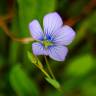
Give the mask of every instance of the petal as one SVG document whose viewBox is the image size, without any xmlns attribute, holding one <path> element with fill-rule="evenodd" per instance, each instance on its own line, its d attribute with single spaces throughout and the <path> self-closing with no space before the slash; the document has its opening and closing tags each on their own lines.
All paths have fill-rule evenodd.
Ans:
<svg viewBox="0 0 96 96">
<path fill-rule="evenodd" d="M 61 18 L 58 13 L 54 12 L 55 13 L 50 13 L 45 16 L 44 17 L 43 21 L 44 31 L 47 36 L 50 36 L 51 35 L 58 29 L 63 25 L 63 22 Z"/>
<path fill-rule="evenodd" d="M 33 53 L 36 55 L 47 55 L 47 51 L 44 46 L 40 43 L 33 43 L 32 46 Z"/>
<path fill-rule="evenodd" d="M 33 20 L 29 25 L 29 27 L 32 37 L 37 40 L 42 40 L 43 38 L 43 32 L 41 27 L 38 21 L 37 20 Z"/>
<path fill-rule="evenodd" d="M 74 30 L 70 27 L 66 25 L 60 29 L 56 32 L 55 31 L 54 38 L 53 42 L 55 42 L 55 44 L 60 45 L 69 45 L 73 40 L 75 36 L 76 35 Z"/>
<path fill-rule="evenodd" d="M 51 58 L 57 61 L 64 61 L 66 56 L 68 52 L 68 49 L 66 47 L 62 46 L 52 46 L 48 48 L 48 53 Z"/>
</svg>

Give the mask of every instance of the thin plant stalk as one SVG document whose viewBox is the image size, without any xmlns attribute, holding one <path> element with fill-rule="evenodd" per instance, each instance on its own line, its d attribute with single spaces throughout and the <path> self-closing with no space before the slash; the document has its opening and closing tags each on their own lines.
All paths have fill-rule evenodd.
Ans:
<svg viewBox="0 0 96 96">
<path fill-rule="evenodd" d="M 54 75 L 50 66 L 46 57 L 47 56 L 44 56 L 45 60 L 46 63 L 51 76 L 52 76 L 52 77 L 55 81 L 56 79 Z"/>
</svg>

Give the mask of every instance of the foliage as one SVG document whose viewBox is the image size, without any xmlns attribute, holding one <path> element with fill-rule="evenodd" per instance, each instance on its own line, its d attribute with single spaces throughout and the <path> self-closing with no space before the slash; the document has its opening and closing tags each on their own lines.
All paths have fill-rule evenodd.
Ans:
<svg viewBox="0 0 96 96">
<path fill-rule="evenodd" d="M 0 3 L 0 96 L 96 96 L 96 42 L 96 1 L 94 0 L 1 0 Z M 54 61 L 49 58 L 48 59 L 49 64 L 52 68 L 54 75 L 55 73 L 56 80 L 55 80 L 49 76 L 48 72 L 46 64 L 45 66 L 45 61 L 43 57 L 43 56 L 36 57 L 31 53 L 32 51 L 32 42 L 25 44 L 24 43 L 18 41 L 23 41 L 22 37 L 23 38 L 31 38 L 30 34 L 29 29 L 28 27 L 30 22 L 34 19 L 39 19 L 39 20 L 42 26 L 42 24 L 43 16 L 48 13 L 53 11 L 57 11 L 61 16 L 64 22 L 64 24 L 67 24 L 72 26 L 76 32 L 76 37 L 75 39 L 69 47 L 69 52 L 67 57 L 65 61 L 63 62 L 58 62 Z M 61 95 L 61 93 L 54 88 L 60 89 L 58 88 L 62 86 L 63 94 L 65 95 Z M 14 39 L 15 36 L 18 39 Z M 12 38 L 10 34 L 12 34 Z M 44 74 L 44 79 L 43 77 Z M 52 86 L 49 85 L 51 84 Z"/>
</svg>

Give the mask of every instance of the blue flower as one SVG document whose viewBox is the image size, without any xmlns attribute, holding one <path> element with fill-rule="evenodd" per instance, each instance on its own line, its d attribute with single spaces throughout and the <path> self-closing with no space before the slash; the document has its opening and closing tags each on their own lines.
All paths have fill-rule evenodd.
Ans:
<svg viewBox="0 0 96 96">
<path fill-rule="evenodd" d="M 43 23 L 44 30 L 43 31 L 38 21 L 37 20 L 33 20 L 29 25 L 29 27 L 31 34 L 34 39 L 38 41 L 38 42 L 33 43 L 32 46 L 33 53 L 36 55 L 47 55 L 53 59 L 57 61 L 64 61 L 65 58 L 68 52 L 68 50 L 66 46 L 67 45 L 69 45 L 71 43 L 75 36 L 75 34 L 74 30 L 70 27 L 66 25 L 63 25 L 63 22 L 61 18 L 58 13 L 54 12 L 52 13 L 50 13 L 44 16 Z"/>
</svg>

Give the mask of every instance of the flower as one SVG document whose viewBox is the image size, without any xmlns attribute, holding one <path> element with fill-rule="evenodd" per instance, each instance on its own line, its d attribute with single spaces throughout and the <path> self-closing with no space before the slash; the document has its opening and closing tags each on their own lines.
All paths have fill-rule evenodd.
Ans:
<svg viewBox="0 0 96 96">
<path fill-rule="evenodd" d="M 33 54 L 38 55 L 46 55 L 57 61 L 64 61 L 65 58 L 68 52 L 68 50 L 66 46 L 67 45 L 69 45 L 71 43 L 75 36 L 75 31 L 70 27 L 66 25 L 63 25 L 63 22 L 61 18 L 58 13 L 55 12 L 51 13 L 50 13 L 44 16 L 43 23 L 44 30 L 43 31 L 38 21 L 37 20 L 33 20 L 29 25 L 29 27 L 32 37 L 36 40 L 38 41 L 32 44 L 32 46 Z"/>
</svg>

